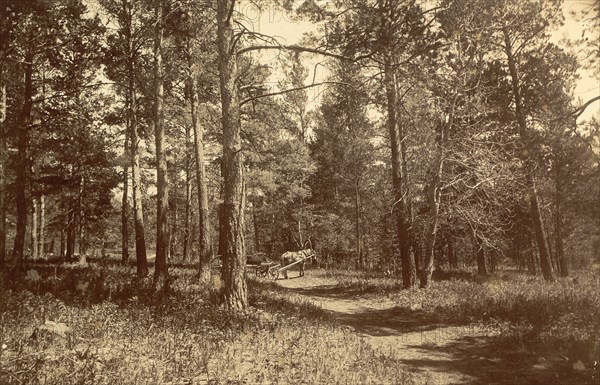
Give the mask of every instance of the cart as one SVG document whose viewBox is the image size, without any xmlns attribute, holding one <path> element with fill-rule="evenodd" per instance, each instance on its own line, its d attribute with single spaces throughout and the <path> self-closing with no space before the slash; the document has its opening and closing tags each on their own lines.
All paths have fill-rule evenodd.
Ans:
<svg viewBox="0 0 600 385">
<path fill-rule="evenodd" d="M 268 268 L 267 274 L 271 279 L 276 280 L 279 278 L 279 274 L 290 269 L 294 266 L 298 264 L 303 263 L 309 259 L 313 258 L 315 256 L 311 255 L 295 261 L 285 266 L 281 267 L 281 264 L 277 264 L 272 266 Z"/>
<path fill-rule="evenodd" d="M 274 280 L 276 280 L 278 276 L 278 271 L 281 265 L 277 263 L 271 262 L 267 263 L 266 263 L 256 266 L 256 268 L 255 273 L 257 277 L 268 277 Z"/>
</svg>

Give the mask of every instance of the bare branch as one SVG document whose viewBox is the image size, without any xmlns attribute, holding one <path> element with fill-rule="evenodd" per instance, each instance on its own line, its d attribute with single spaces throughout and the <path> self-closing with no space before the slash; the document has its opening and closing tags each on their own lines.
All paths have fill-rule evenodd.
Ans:
<svg viewBox="0 0 600 385">
<path fill-rule="evenodd" d="M 107 85 L 112 85 L 119 84 L 116 82 L 98 82 L 100 83 L 95 83 L 81 86 L 76 89 L 69 92 L 60 93 L 51 95 L 46 97 L 39 98 L 32 101 L 33 104 L 38 103 L 57 98 L 65 97 L 73 95 L 81 91 L 82 89 L 91 88 Z"/>
<path fill-rule="evenodd" d="M 576 119 L 580 117 L 589 106 L 595 102 L 600 100 L 600 96 L 596 96 L 588 101 L 578 108 L 570 113 L 568 116 L 572 116 Z"/>
<path fill-rule="evenodd" d="M 299 87 L 284 90 L 276 92 L 259 95 L 254 96 L 240 102 L 240 107 L 247 103 L 263 98 L 268 97 L 281 95 L 292 92 L 297 91 L 321 85 L 330 84 L 338 84 L 342 85 L 351 86 L 350 84 L 341 82 L 329 81 L 323 81 L 325 82 L 314 83 L 307 85 Z"/>
</svg>

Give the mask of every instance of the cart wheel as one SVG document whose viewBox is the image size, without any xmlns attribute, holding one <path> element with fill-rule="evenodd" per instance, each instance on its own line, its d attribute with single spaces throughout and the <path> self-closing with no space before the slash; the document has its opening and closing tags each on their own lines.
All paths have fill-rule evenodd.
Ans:
<svg viewBox="0 0 600 385">
<path fill-rule="evenodd" d="M 276 280 L 278 278 L 279 272 L 277 267 L 273 267 L 268 270 L 269 277 L 274 280 Z"/>
</svg>

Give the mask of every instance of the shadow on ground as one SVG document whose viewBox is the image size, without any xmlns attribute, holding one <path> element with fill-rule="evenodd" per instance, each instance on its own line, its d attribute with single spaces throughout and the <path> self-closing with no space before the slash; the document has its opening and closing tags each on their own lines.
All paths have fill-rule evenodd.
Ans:
<svg viewBox="0 0 600 385">
<path fill-rule="evenodd" d="M 353 327 L 359 333 L 378 337 L 385 336 L 400 336 L 406 333 L 423 332 L 432 330 L 450 325 L 442 322 L 433 314 L 423 311 L 400 307 L 394 307 L 386 309 L 359 308 L 353 313 L 331 310 L 337 320 L 343 324 Z"/>
<path fill-rule="evenodd" d="M 463 337 L 443 345 L 433 344 L 435 343 L 407 346 L 422 351 L 425 358 L 405 359 L 400 360 L 415 373 L 459 373 L 469 379 L 461 383 L 476 384 L 517 385 L 542 385 L 551 384 L 570 385 L 597 384 L 589 374 L 575 373 L 571 363 L 556 352 L 550 351 L 541 344 L 531 343 L 520 343 L 510 339 L 499 337 Z M 439 359 L 440 356 L 449 358 Z"/>
<path fill-rule="evenodd" d="M 553 347 L 532 341 L 520 341 L 513 336 L 508 337 L 491 328 L 445 322 L 443 315 L 416 309 L 397 307 L 379 309 L 361 301 L 362 305 L 356 305 L 356 300 L 362 293 L 350 288 L 333 285 L 320 285 L 309 287 L 276 289 L 306 296 L 330 312 L 338 323 L 349 326 L 375 344 L 395 350 L 399 361 L 406 365 L 408 371 L 417 375 L 417 384 L 471 384 L 530 385 L 554 384 L 569 385 L 600 384 L 597 370 L 594 378 L 591 370 L 576 372 L 573 368 L 574 362 L 570 361 Z"/>
<path fill-rule="evenodd" d="M 356 285 L 338 285 L 332 284 L 330 285 L 323 285 L 304 288 L 300 288 L 294 289 L 297 293 L 305 295 L 329 298 L 348 299 L 354 299 L 360 296 L 364 296 L 365 294 L 369 294 L 363 287 Z"/>
</svg>

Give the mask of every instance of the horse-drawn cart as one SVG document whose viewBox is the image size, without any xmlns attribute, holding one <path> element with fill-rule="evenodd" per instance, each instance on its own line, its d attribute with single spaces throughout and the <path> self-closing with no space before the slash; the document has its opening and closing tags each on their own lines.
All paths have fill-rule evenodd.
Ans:
<svg viewBox="0 0 600 385">
<path fill-rule="evenodd" d="M 287 271 L 296 265 L 300 265 L 300 276 L 304 276 L 304 263 L 311 258 L 316 258 L 313 250 L 309 249 L 310 250 L 302 250 L 298 252 L 287 252 L 282 255 L 281 264 L 267 259 L 264 253 L 258 253 L 247 257 L 247 268 L 251 269 L 255 268 L 255 276 L 260 277 L 269 278 L 275 280 L 279 278 L 280 273 L 283 273 L 285 278 L 287 278 Z"/>
<path fill-rule="evenodd" d="M 255 273 L 257 277 L 268 277 L 274 280 L 276 280 L 278 276 L 278 272 L 281 265 L 277 263 L 274 263 L 270 262 L 272 263 L 267 263 L 256 266 L 256 268 Z"/>
<path fill-rule="evenodd" d="M 257 269 L 257 275 L 259 275 L 259 270 L 262 277 L 268 277 L 276 281 L 279 277 L 280 273 L 283 273 L 285 278 L 287 278 L 287 271 L 293 267 L 301 264 L 300 276 L 304 276 L 304 269 L 303 264 L 308 260 L 315 257 L 312 254 L 310 255 L 305 255 L 302 257 L 294 260 L 284 266 L 280 264 L 269 264 L 261 266 Z"/>
</svg>

